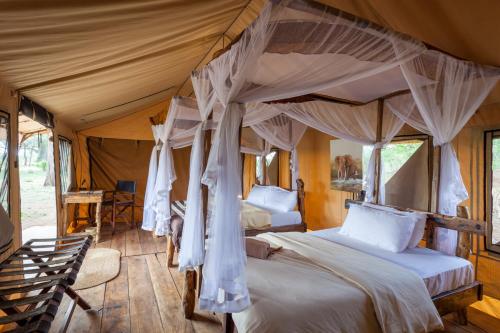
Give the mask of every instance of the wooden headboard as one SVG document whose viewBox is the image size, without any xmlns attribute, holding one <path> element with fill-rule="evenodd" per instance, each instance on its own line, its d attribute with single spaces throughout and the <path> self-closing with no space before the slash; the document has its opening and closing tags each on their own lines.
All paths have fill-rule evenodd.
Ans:
<svg viewBox="0 0 500 333">
<path fill-rule="evenodd" d="M 456 256 L 468 259 L 470 253 L 472 249 L 472 236 L 475 235 L 478 237 L 477 242 L 477 253 L 479 253 L 479 236 L 486 236 L 487 226 L 485 221 L 470 219 L 467 208 L 463 206 L 458 206 L 457 211 L 459 216 L 455 217 L 451 216 L 447 216 L 440 214 L 409 209 L 386 205 L 376 205 L 374 206 L 388 207 L 402 211 L 423 213 L 427 214 L 426 229 L 425 239 L 427 248 L 435 249 L 434 230 L 437 227 L 449 229 L 458 231 L 458 238 Z M 352 205 L 360 205 L 364 202 L 347 199 L 345 203 L 345 208 L 347 209 Z"/>
</svg>

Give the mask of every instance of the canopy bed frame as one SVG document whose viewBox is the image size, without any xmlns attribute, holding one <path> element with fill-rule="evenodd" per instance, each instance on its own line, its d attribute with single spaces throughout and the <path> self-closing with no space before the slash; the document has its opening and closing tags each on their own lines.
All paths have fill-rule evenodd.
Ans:
<svg viewBox="0 0 500 333">
<path fill-rule="evenodd" d="M 241 187 L 238 182 L 240 168 L 241 136 L 246 119 L 270 105 L 289 118 L 335 137 L 373 146 L 368 171 L 366 201 L 384 203 L 384 188 L 381 184 L 381 150 L 397 133 L 405 123 L 433 137 L 435 146 L 432 159 L 431 210 L 441 214 L 428 213 L 428 248 L 438 247 L 432 231 L 458 232 L 459 246 L 448 245 L 453 254 L 467 255 L 470 250 L 470 233 L 482 236 L 486 228 L 484 222 L 444 216 L 456 214 L 456 208 L 467 196 L 451 141 L 479 107 L 500 77 L 500 69 L 471 63 L 432 48 L 408 36 L 377 25 L 330 7 L 307 0 L 269 1 L 260 15 L 243 33 L 208 64 L 193 73 L 191 78 L 204 129 L 209 127 L 209 116 L 216 107 L 216 100 L 223 111 L 219 113 L 217 130 L 213 139 L 193 143 L 193 151 L 197 151 L 196 163 L 190 167 L 190 188 L 194 194 L 187 199 L 200 204 L 190 206 L 202 212 L 185 224 L 182 239 L 198 240 L 196 252 L 181 245 L 180 257 L 187 256 L 189 263 L 181 266 L 186 277 L 183 295 L 183 305 L 186 318 L 192 317 L 195 301 L 196 269 L 204 274 L 198 303 L 202 309 L 217 312 L 240 312 L 251 306 L 245 275 L 244 241 L 239 225 L 240 211 L 237 202 Z M 464 289 L 436 297 L 432 300 L 440 313 L 459 312 L 465 321 L 465 307 L 482 296 L 481 284 L 476 282 Z M 201 200 L 202 181 L 216 197 L 208 215 L 206 186 Z M 205 217 L 210 220 L 208 247 L 204 245 Z M 206 147 L 212 143 L 208 157 Z M 204 138 L 200 131 L 197 138 Z M 452 71 L 455 75 L 444 75 Z"/>
</svg>

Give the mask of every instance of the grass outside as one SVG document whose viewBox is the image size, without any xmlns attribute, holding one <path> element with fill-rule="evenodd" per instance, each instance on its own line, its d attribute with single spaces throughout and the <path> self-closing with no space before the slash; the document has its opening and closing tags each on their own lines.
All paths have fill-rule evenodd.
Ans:
<svg viewBox="0 0 500 333">
<path fill-rule="evenodd" d="M 24 230 L 30 227 L 37 226 L 52 226 L 56 225 L 56 214 L 55 191 L 55 186 L 44 186 L 46 171 L 39 165 L 35 165 L 29 166 L 20 166 L 21 198 L 21 213 L 22 229 Z"/>
</svg>

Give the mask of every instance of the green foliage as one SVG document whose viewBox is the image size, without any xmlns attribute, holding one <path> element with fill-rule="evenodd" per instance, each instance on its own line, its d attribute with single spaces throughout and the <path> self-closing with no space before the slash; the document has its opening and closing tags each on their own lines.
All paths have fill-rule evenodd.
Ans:
<svg viewBox="0 0 500 333">
<path fill-rule="evenodd" d="M 41 161 L 40 161 L 36 163 L 37 166 L 44 171 L 46 171 L 48 167 L 48 162 L 45 160 Z"/>
<path fill-rule="evenodd" d="M 493 171 L 498 170 L 500 169 L 500 138 L 494 138 L 492 141 L 492 169 Z"/>
<path fill-rule="evenodd" d="M 387 182 L 410 158 L 418 149 L 424 142 L 404 142 L 402 143 L 392 143 L 388 145 L 382 149 L 382 159 L 384 175 L 383 179 Z"/>
</svg>

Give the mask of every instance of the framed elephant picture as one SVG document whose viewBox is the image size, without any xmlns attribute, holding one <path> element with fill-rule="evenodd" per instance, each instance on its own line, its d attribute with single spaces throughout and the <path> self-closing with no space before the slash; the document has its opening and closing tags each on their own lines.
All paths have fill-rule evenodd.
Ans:
<svg viewBox="0 0 500 333">
<path fill-rule="evenodd" d="M 361 144 L 350 141 L 337 139 L 339 140 L 330 140 L 330 161 L 331 189 L 350 192 L 358 192 L 362 190 L 363 182 L 363 145 Z"/>
</svg>

